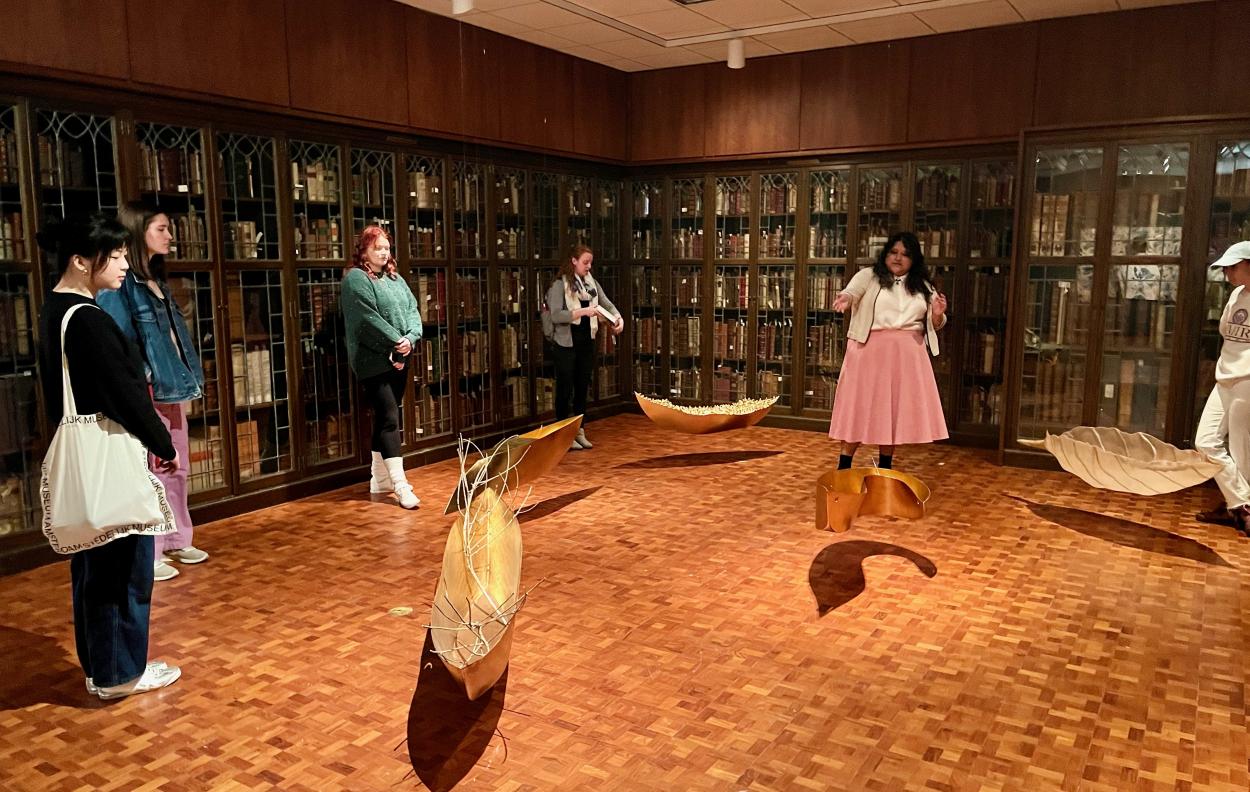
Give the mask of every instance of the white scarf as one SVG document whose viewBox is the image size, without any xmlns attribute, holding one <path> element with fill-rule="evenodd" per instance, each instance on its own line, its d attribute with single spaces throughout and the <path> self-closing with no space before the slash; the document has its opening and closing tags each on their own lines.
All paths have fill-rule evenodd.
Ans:
<svg viewBox="0 0 1250 792">
<path fill-rule="evenodd" d="M 572 286 L 569 279 L 564 279 L 565 303 L 567 308 L 570 312 L 581 307 L 581 300 L 589 300 L 591 307 L 597 307 L 599 303 L 599 285 L 588 272 L 584 279 L 573 274 L 572 279 Z M 590 316 L 590 329 L 592 339 L 596 337 L 599 321 L 599 316 L 595 314 Z M 581 320 L 581 316 L 571 320 L 571 325 L 578 325 Z M 593 294 L 590 293 L 593 288 Z"/>
</svg>

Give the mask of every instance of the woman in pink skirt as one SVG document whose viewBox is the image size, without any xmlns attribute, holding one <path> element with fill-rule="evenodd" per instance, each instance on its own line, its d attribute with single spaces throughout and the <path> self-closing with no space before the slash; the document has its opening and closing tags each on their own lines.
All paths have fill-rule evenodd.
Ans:
<svg viewBox="0 0 1250 792">
<path fill-rule="evenodd" d="M 858 271 L 832 305 L 837 313 L 851 309 L 845 358 L 837 384 L 829 434 L 831 438 L 843 441 L 838 469 L 851 468 L 855 451 L 862 442 L 879 445 L 879 467 L 890 469 L 895 445 L 927 443 L 949 437 L 929 354 L 938 355 L 937 331 L 945 325 L 947 301 L 930 283 L 918 239 L 909 231 L 891 234 L 872 268 Z"/>
</svg>

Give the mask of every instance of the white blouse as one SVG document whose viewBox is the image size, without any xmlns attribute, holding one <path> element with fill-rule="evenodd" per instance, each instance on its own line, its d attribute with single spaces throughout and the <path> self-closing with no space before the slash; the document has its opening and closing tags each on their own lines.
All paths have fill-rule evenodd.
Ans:
<svg viewBox="0 0 1250 792">
<path fill-rule="evenodd" d="M 912 294 L 907 291 L 902 279 L 896 279 L 891 287 L 880 290 L 875 307 L 871 330 L 886 330 L 899 329 L 920 331 L 924 329 L 924 322 L 927 306 L 924 295 L 920 293 Z"/>
</svg>

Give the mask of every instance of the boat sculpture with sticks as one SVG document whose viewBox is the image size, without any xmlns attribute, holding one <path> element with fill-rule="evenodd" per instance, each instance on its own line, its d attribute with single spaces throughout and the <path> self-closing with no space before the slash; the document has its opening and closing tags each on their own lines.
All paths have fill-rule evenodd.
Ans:
<svg viewBox="0 0 1250 792">
<path fill-rule="evenodd" d="M 676 405 L 666 400 L 651 398 L 636 392 L 635 396 L 642 410 L 653 423 L 663 428 L 690 434 L 704 434 L 734 430 L 753 426 L 764 418 L 778 399 L 774 397 L 767 399 L 745 399 L 729 404 L 706 406 L 690 406 Z"/>
<path fill-rule="evenodd" d="M 579 415 L 540 427 L 523 434 L 510 436 L 497 444 L 491 452 L 474 463 L 463 475 L 462 481 L 470 486 L 458 486 L 446 506 L 445 515 L 465 508 L 465 498 L 474 495 L 481 486 L 490 487 L 497 492 L 514 491 L 529 485 L 556 467 L 570 449 L 574 438 L 581 427 L 583 416 Z"/>
</svg>

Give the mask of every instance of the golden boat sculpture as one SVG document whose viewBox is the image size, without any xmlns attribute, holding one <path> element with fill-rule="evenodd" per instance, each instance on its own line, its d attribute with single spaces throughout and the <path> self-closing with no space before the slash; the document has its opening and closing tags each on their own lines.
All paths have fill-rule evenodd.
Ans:
<svg viewBox="0 0 1250 792">
<path fill-rule="evenodd" d="M 1146 496 L 1170 493 L 1202 483 L 1216 474 L 1223 467 L 1196 450 L 1183 450 L 1145 433 L 1126 433 L 1113 427 L 1091 427 L 1081 426 L 1057 435 L 1047 434 L 1044 440 L 1020 440 L 1021 445 L 1034 448 L 1042 448 L 1053 454 L 1063 469 L 1079 477 L 1092 487 Z"/>
<path fill-rule="evenodd" d="M 764 399 L 744 399 L 731 404 L 702 407 L 681 406 L 662 399 L 653 399 L 635 391 L 635 396 L 643 411 L 651 421 L 662 428 L 690 434 L 705 434 L 746 428 L 754 425 L 765 417 L 779 397 Z"/>
<path fill-rule="evenodd" d="M 464 509 L 468 499 L 476 495 L 481 487 L 488 487 L 499 493 L 508 490 L 514 491 L 532 483 L 555 468 L 569 450 L 581 426 L 583 416 L 579 415 L 558 422 L 539 427 L 523 434 L 510 436 L 501 441 L 486 455 L 473 464 L 464 474 L 462 483 L 453 493 L 443 513 L 448 514 Z"/>
<path fill-rule="evenodd" d="M 913 519 L 924 517 L 926 503 L 931 494 L 929 487 L 918 478 L 909 474 L 883 468 L 850 468 L 827 472 L 817 480 L 816 523 L 818 530 L 847 531 L 857 516 L 884 515 Z"/>
<path fill-rule="evenodd" d="M 468 699 L 474 700 L 494 686 L 508 666 L 516 615 L 526 598 L 520 590 L 522 544 L 520 527 L 515 514 L 493 488 L 483 487 L 469 502 L 467 508 L 455 521 L 446 542 L 441 579 L 436 589 L 429 628 L 434 649 L 453 677 L 463 686 Z"/>
</svg>

